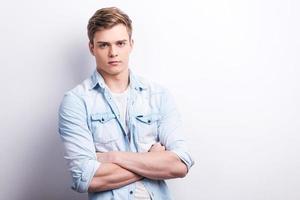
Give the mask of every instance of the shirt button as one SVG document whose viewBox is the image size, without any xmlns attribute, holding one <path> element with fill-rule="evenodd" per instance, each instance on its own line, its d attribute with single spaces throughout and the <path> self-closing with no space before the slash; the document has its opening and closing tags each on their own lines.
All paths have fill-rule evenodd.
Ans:
<svg viewBox="0 0 300 200">
<path fill-rule="evenodd" d="M 130 191 L 130 194 L 133 194 L 133 191 Z"/>
<path fill-rule="evenodd" d="M 85 182 L 87 181 L 87 178 L 83 175 L 81 178 L 82 181 Z"/>
</svg>

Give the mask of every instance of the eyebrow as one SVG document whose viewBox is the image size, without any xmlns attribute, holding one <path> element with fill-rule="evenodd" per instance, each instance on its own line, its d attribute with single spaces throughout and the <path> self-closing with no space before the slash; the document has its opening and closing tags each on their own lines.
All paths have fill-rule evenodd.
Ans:
<svg viewBox="0 0 300 200">
<path fill-rule="evenodd" d="M 112 44 L 110 42 L 104 41 L 97 41 L 97 43 L 104 44 Z M 128 39 L 124 39 L 122 40 L 118 40 L 112 43 L 122 42 L 126 42 L 127 40 Z"/>
</svg>

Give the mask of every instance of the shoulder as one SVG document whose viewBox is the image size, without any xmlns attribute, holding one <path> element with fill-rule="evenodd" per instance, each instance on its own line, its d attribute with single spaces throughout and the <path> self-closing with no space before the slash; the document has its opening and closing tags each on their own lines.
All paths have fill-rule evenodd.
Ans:
<svg viewBox="0 0 300 200">
<path fill-rule="evenodd" d="M 86 79 L 79 84 L 74 87 L 65 93 L 66 94 L 73 94 L 77 96 L 83 96 L 88 94 L 91 90 L 91 84 L 92 86 L 91 78 L 88 78 Z"/>
<path fill-rule="evenodd" d="M 90 96 L 88 95 L 92 92 L 91 87 L 92 85 L 91 78 L 87 78 L 79 84 L 69 90 L 64 93 L 61 103 L 61 107 L 68 105 L 70 105 L 74 106 L 75 104 L 79 105 L 83 105 L 84 104 L 84 100 L 86 96 Z"/>
<path fill-rule="evenodd" d="M 81 98 L 85 96 L 88 96 L 90 92 L 91 94 L 92 88 L 92 81 L 90 76 L 89 78 L 87 78 L 83 81 L 72 88 L 64 93 L 64 97 L 71 97 L 76 98 L 76 97 L 80 99 Z"/>
</svg>

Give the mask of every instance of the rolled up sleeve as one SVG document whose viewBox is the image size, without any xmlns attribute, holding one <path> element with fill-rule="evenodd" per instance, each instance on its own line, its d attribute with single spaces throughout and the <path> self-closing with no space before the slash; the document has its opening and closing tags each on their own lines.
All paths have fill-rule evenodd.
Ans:
<svg viewBox="0 0 300 200">
<path fill-rule="evenodd" d="M 90 183 L 94 175 L 100 164 L 97 160 L 93 139 L 92 135 L 88 127 L 87 122 L 87 118 L 85 106 L 84 101 L 80 97 L 70 92 L 65 94 L 59 109 L 59 133 L 65 149 L 65 158 L 67 162 L 70 173 L 71 171 L 72 181 L 72 189 L 80 193 L 87 192 Z"/>
<path fill-rule="evenodd" d="M 165 90 L 161 102 L 161 110 L 162 116 L 159 124 L 158 131 L 160 142 L 165 146 L 167 150 L 175 153 L 187 167 L 188 171 L 194 164 L 194 161 L 188 149 L 188 147 L 183 135 L 182 126 L 182 121 L 173 98 L 169 91 Z"/>
</svg>

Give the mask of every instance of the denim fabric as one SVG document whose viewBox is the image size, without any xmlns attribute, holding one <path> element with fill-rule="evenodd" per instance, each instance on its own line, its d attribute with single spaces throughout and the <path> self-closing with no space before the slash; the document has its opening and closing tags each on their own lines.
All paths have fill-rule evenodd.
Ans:
<svg viewBox="0 0 300 200">
<path fill-rule="evenodd" d="M 174 152 L 186 165 L 189 169 L 194 163 L 187 149 L 185 141 L 182 136 L 180 115 L 177 110 L 173 99 L 167 90 L 156 84 L 147 81 L 135 75 L 130 71 L 130 96 L 127 107 L 128 109 L 128 133 L 121 121 L 118 109 L 101 75 L 95 70 L 91 77 L 87 79 L 73 89 L 67 92 L 64 96 L 59 109 L 59 132 L 65 148 L 65 155 L 72 178 L 72 189 L 79 192 L 87 192 L 89 184 L 93 177 L 97 169 L 102 164 L 97 161 L 96 152 L 120 151 L 143 152 L 147 152 L 154 143 L 159 142 L 166 147 L 166 150 Z M 90 200 L 109 200 L 114 199 L 119 200 L 134 199 L 132 192 L 135 188 L 135 184 L 133 183 L 121 188 L 108 191 L 88 194 Z M 166 183 L 162 180 L 151 180 L 144 177 L 143 182 L 150 194 L 152 199 L 157 200 L 167 200 L 171 199 Z"/>
</svg>

